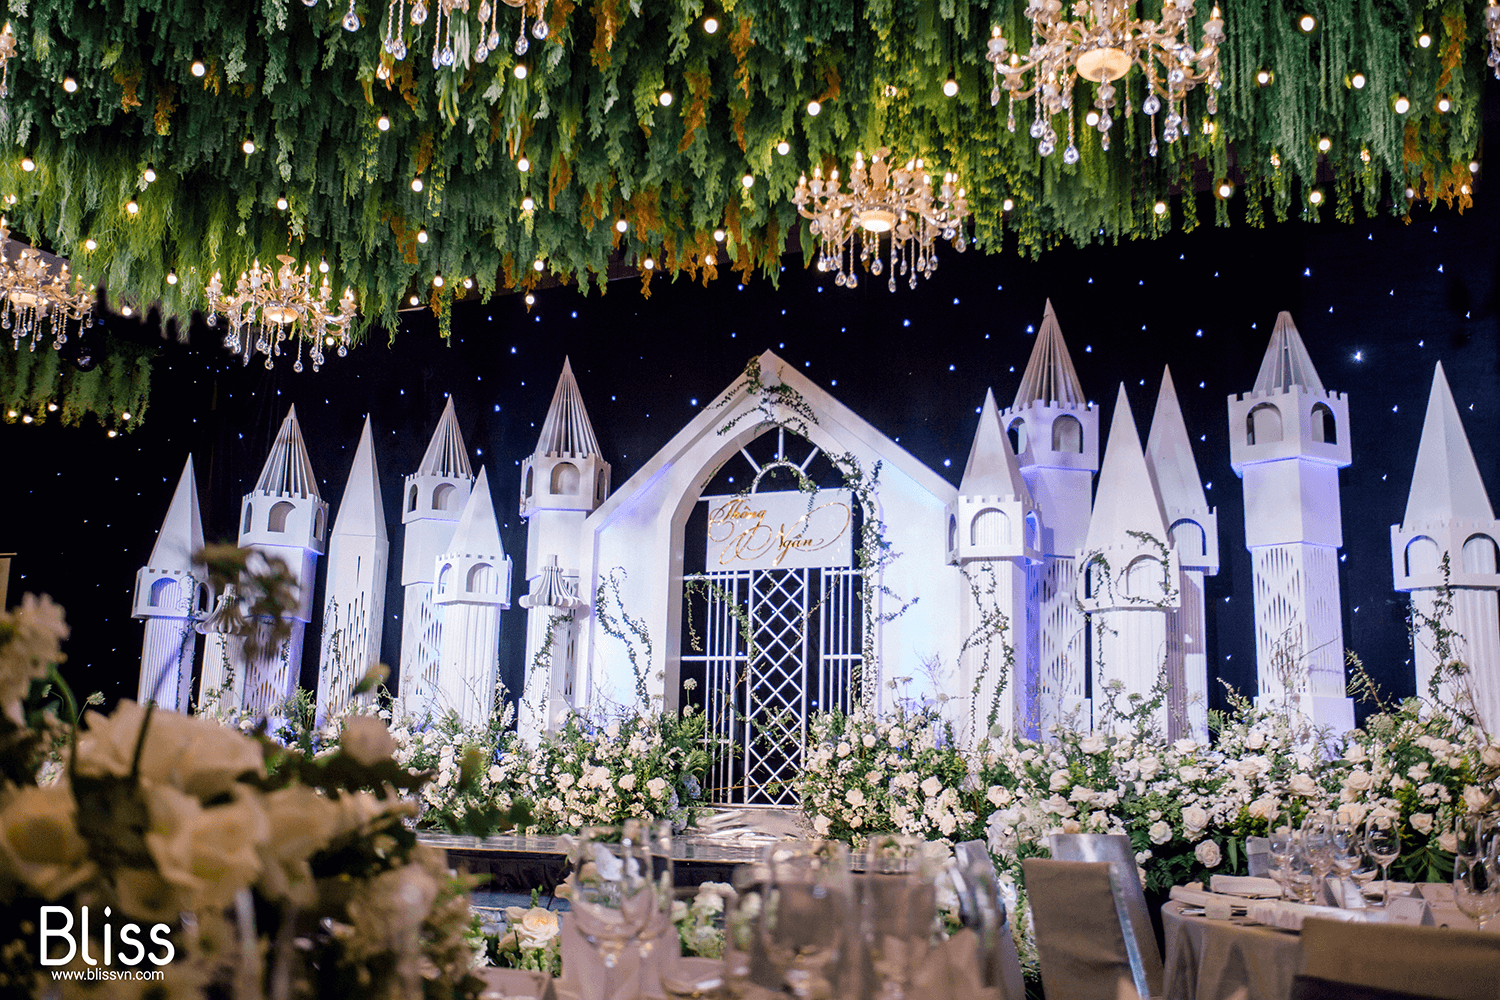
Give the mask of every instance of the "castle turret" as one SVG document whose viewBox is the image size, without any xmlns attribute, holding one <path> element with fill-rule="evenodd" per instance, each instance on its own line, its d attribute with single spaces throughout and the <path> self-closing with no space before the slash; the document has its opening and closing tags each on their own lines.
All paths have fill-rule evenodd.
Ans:
<svg viewBox="0 0 1500 1000">
<path fill-rule="evenodd" d="M 1146 463 L 1160 496 L 1171 542 L 1181 564 L 1180 607 L 1167 613 L 1167 672 L 1171 687 L 1168 720 L 1170 737 L 1186 736 L 1207 741 L 1208 677 L 1207 670 L 1205 577 L 1218 574 L 1220 562 L 1216 512 L 1208 504 L 1169 368 L 1165 368 L 1146 449 Z"/>
<path fill-rule="evenodd" d="M 553 718 L 572 705 L 577 666 L 574 655 L 578 623 L 575 611 L 587 605 L 576 593 L 580 567 L 579 545 L 584 520 L 609 494 L 611 468 L 604 460 L 568 359 L 566 358 L 534 452 L 522 461 L 521 515 L 527 522 L 526 577 L 530 593 L 522 604 L 528 608 L 526 661 L 528 669 L 518 728 L 527 741 L 535 741 Z M 541 662 L 549 665 L 548 677 L 530 667 Z M 566 595 L 560 605 L 553 598 L 559 594 Z"/>
<path fill-rule="evenodd" d="M 1131 696 L 1147 696 L 1162 678 L 1167 656 L 1167 613 L 1179 606 L 1180 563 L 1170 538 L 1161 501 L 1148 468 L 1123 383 L 1119 388 L 1105 456 L 1081 561 L 1077 596 L 1091 620 L 1092 652 L 1091 675 L 1096 685 L 1120 685 L 1120 709 L 1128 709 Z M 1096 726 L 1101 720 L 1105 691 L 1093 690 L 1093 712 Z M 1164 730 L 1167 716 L 1164 705 L 1157 716 Z"/>
<path fill-rule="evenodd" d="M 137 698 L 142 704 L 152 699 L 163 708 L 185 712 L 189 701 L 193 666 L 197 648 L 196 618 L 204 612 L 207 591 L 205 570 L 193 562 L 193 556 L 204 547 L 204 539 L 192 459 L 189 455 L 147 564 L 138 571 L 132 617 L 146 619 Z"/>
<path fill-rule="evenodd" d="M 1252 392 L 1228 399 L 1231 465 L 1243 481 L 1247 548 L 1251 552 L 1254 577 L 1257 657 L 1260 696 L 1274 701 L 1293 700 L 1315 721 L 1341 732 L 1353 727 L 1353 701 L 1346 697 L 1338 551 L 1342 544 L 1338 470 L 1351 464 L 1347 395 L 1325 390 L 1289 313 L 1281 312 Z"/>
<path fill-rule="evenodd" d="M 1038 619 L 1037 639 L 1026 674 L 1037 679 L 1040 728 L 1043 732 L 1066 716 L 1084 707 L 1086 677 L 1084 620 L 1075 603 L 1076 557 L 1087 536 L 1091 508 L 1093 475 L 1099 468 L 1098 414 L 1085 397 L 1049 300 L 1039 333 L 1012 407 L 1001 414 L 1001 422 L 1013 440 L 1013 449 L 1040 517 L 1042 561 L 1032 566 L 1030 586 Z"/>
<path fill-rule="evenodd" d="M 1041 528 L 1035 505 L 1000 420 L 992 391 L 987 391 L 957 498 L 947 511 L 947 560 L 961 568 L 967 593 L 960 605 L 960 686 L 969 708 L 962 723 L 966 739 L 972 744 L 983 738 L 996 725 L 1008 731 L 1034 728 L 1035 678 L 1026 676 L 1036 638 L 1036 617 L 1027 600 L 1029 567 L 1041 560 L 1040 540 Z"/>
<path fill-rule="evenodd" d="M 1497 565 L 1497 541 L 1500 531 L 1441 364 L 1436 367 L 1403 522 L 1390 528 L 1395 589 L 1411 593 L 1417 695 L 1428 698 L 1437 667 L 1457 660 L 1467 667 L 1466 675 L 1439 677 L 1438 697 L 1474 714 L 1491 733 L 1500 725 L 1500 569 Z M 1448 609 L 1441 605 L 1446 587 Z"/>
<path fill-rule="evenodd" d="M 316 716 L 320 724 L 344 709 L 355 687 L 380 660 L 389 546 L 370 421 L 367 415 L 329 541 Z"/>
<path fill-rule="evenodd" d="M 474 477 L 450 396 L 418 469 L 403 480 L 403 509 L 404 541 L 401 574 L 404 596 L 399 682 L 400 698 L 410 711 L 429 703 L 437 690 L 442 622 L 433 600 L 435 558 L 449 547 L 456 526 L 473 487 Z"/>
<path fill-rule="evenodd" d="M 271 713 L 295 691 L 299 677 L 305 629 L 311 619 L 316 577 L 316 559 L 325 552 L 328 506 L 321 498 L 293 406 L 285 418 L 254 490 L 245 495 L 238 544 L 270 558 L 281 558 L 293 578 L 297 604 L 285 617 L 290 622 L 290 636 L 278 643 L 271 642 L 268 621 L 251 625 L 260 630 L 261 650 L 253 662 L 246 661 L 243 637 L 224 638 L 226 633 L 210 632 L 199 698 L 222 688 L 233 693 L 234 706 L 257 713 Z"/>
<path fill-rule="evenodd" d="M 500 612 L 510 606 L 511 562 L 504 552 L 485 469 L 481 470 L 455 529 L 449 548 L 435 559 L 434 572 L 437 581 L 433 599 L 443 616 L 438 682 L 433 701 L 427 706 L 435 713 L 456 711 L 465 726 L 485 727 L 496 708 L 494 699 L 498 673 Z"/>
</svg>

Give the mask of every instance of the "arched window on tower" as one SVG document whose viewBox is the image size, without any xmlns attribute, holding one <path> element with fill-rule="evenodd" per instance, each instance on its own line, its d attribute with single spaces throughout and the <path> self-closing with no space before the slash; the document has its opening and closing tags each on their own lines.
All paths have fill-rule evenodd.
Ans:
<svg viewBox="0 0 1500 1000">
<path fill-rule="evenodd" d="M 534 475 L 534 468 L 528 465 L 525 474 L 523 489 L 523 499 L 528 499 L 533 495 Z"/>
<path fill-rule="evenodd" d="M 314 531 L 314 537 L 321 541 L 324 533 L 324 526 L 325 510 L 320 506 L 315 510 Z"/>
<path fill-rule="evenodd" d="M 1124 582 L 1125 595 L 1136 601 L 1158 601 L 1165 597 L 1164 563 L 1160 560 L 1150 556 L 1143 555 L 1137 557 L 1128 565 Z"/>
<path fill-rule="evenodd" d="M 1073 416 L 1065 414 L 1056 418 L 1053 424 L 1052 433 L 1052 450 L 1062 452 L 1081 453 L 1083 449 L 1083 431 L 1081 423 Z"/>
<path fill-rule="evenodd" d="M 1024 452 L 1028 446 L 1027 427 L 1025 420 L 1018 418 L 1011 423 L 1007 431 L 1013 451 L 1018 455 Z"/>
<path fill-rule="evenodd" d="M 452 585 L 453 568 L 451 562 L 443 565 L 439 573 L 437 583 L 437 593 L 440 595 L 446 595 L 449 591 Z"/>
<path fill-rule="evenodd" d="M 268 518 L 267 530 L 271 532 L 285 532 L 287 520 L 295 508 L 291 502 L 282 501 L 277 503 L 271 508 Z"/>
<path fill-rule="evenodd" d="M 1088 561 L 1084 568 L 1084 594 L 1086 598 L 1094 598 L 1099 596 L 1104 592 L 1107 581 L 1107 566 L 1102 557 L 1097 555 Z"/>
<path fill-rule="evenodd" d="M 437 510 L 452 511 L 457 509 L 458 504 L 457 489 L 455 485 L 450 483 L 441 483 L 433 490 L 432 509 Z"/>
<path fill-rule="evenodd" d="M 1202 526 L 1191 519 L 1184 518 L 1176 521 L 1170 526 L 1168 534 L 1175 548 L 1185 557 L 1206 555 L 1206 534 Z"/>
<path fill-rule="evenodd" d="M 948 536 L 947 547 L 949 552 L 953 552 L 957 550 L 958 530 L 958 523 L 955 515 L 950 515 L 948 526 Z"/>
<path fill-rule="evenodd" d="M 176 605 L 178 595 L 177 591 L 178 581 L 172 577 L 164 577 L 152 583 L 149 594 L 149 604 L 153 607 L 171 607 Z"/>
<path fill-rule="evenodd" d="M 986 508 L 973 518 L 970 528 L 970 544 L 979 547 L 992 547 L 1006 544 L 1009 540 L 1009 525 L 1007 516 L 1002 510 L 995 508 Z"/>
<path fill-rule="evenodd" d="M 580 474 L 578 467 L 568 462 L 561 462 L 554 467 L 551 477 L 550 492 L 554 495 L 567 495 L 576 494 L 579 490 Z"/>
<path fill-rule="evenodd" d="M 1329 407 L 1322 403 L 1317 403 L 1311 409 L 1311 435 L 1313 441 L 1328 444 L 1338 444 L 1336 421 L 1334 415 Z"/>
<path fill-rule="evenodd" d="M 606 471 L 602 469 L 597 473 L 596 486 L 596 501 L 603 501 L 606 496 L 608 488 L 608 480 Z"/>
<path fill-rule="evenodd" d="M 251 529 L 253 508 L 251 503 L 247 502 L 244 511 L 241 528 L 241 533 L 248 533 Z"/>
<path fill-rule="evenodd" d="M 466 589 L 468 593 L 487 594 L 498 594 L 498 576 L 493 565 L 486 563 L 478 563 L 470 569 L 467 579 Z"/>
<path fill-rule="evenodd" d="M 1481 574 L 1494 574 L 1497 570 L 1497 547 L 1494 539 L 1484 534 L 1475 534 L 1465 541 L 1462 552 L 1463 572 Z"/>
<path fill-rule="evenodd" d="M 413 484 L 410 489 L 408 500 L 407 512 L 413 512 L 417 509 L 419 489 L 417 485 Z"/>
<path fill-rule="evenodd" d="M 1405 550 L 1405 567 L 1407 576 L 1436 573 L 1440 568 L 1441 552 L 1437 542 L 1433 538 L 1426 536 L 1417 536 L 1408 543 Z"/>
<path fill-rule="evenodd" d="M 1253 445 L 1274 443 L 1283 440 L 1282 418 L 1279 409 L 1272 403 L 1263 403 L 1253 407 L 1247 416 L 1247 444 Z"/>
</svg>

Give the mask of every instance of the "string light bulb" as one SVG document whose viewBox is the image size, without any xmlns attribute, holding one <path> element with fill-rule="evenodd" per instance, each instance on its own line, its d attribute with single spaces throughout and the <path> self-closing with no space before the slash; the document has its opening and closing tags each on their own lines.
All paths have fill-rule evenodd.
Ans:
<svg viewBox="0 0 1500 1000">
<path fill-rule="evenodd" d="M 379 131 L 384 132 L 388 131 L 391 126 L 391 120 L 387 115 L 383 114 L 378 117 L 376 124 Z"/>
<path fill-rule="evenodd" d="M 528 158 L 522 155 L 516 162 L 517 170 L 522 173 L 529 172 L 531 164 Z"/>
<path fill-rule="evenodd" d="M 1403 115 L 1407 113 L 1410 109 L 1410 102 L 1408 98 L 1403 95 L 1397 94 L 1392 101 L 1392 107 L 1396 114 Z"/>
<path fill-rule="evenodd" d="M 1473 160 L 1468 164 L 1468 168 L 1471 174 L 1477 174 L 1480 169 L 1480 164 L 1478 160 Z"/>
<path fill-rule="evenodd" d="M 424 227 L 418 230 L 416 239 L 419 244 L 425 244 L 428 242 L 429 238 L 428 234 Z"/>
<path fill-rule="evenodd" d="M 821 111 L 821 103 L 816 100 L 811 100 L 807 106 L 807 112 L 809 116 L 817 116 Z"/>
<path fill-rule="evenodd" d="M 143 174 L 143 179 L 147 185 L 153 183 L 158 179 L 158 175 L 151 164 L 148 164 Z"/>
<path fill-rule="evenodd" d="M 1012 211 L 1015 206 L 1014 200 L 1010 198 L 1005 198 L 1002 203 L 1002 210 L 1006 212 Z"/>
<path fill-rule="evenodd" d="M 525 304 L 529 307 L 535 304 L 535 296 L 531 293 L 528 292 L 525 297 Z"/>
<path fill-rule="evenodd" d="M 24 172 L 33 172 L 36 168 L 36 162 L 29 156 L 25 156 L 21 161 L 21 166 Z"/>
<path fill-rule="evenodd" d="M 527 196 L 522 199 L 521 206 L 523 211 L 529 213 L 533 211 L 535 207 L 535 201 L 531 196 Z"/>
<path fill-rule="evenodd" d="M 660 94 L 658 99 L 660 104 L 664 107 L 667 107 L 671 105 L 673 100 L 673 94 L 668 90 L 663 90 Z"/>
<path fill-rule="evenodd" d="M 87 251 L 93 251 L 97 249 L 98 245 L 96 240 L 91 237 L 85 240 L 84 246 Z"/>
<path fill-rule="evenodd" d="M 248 138 L 242 143 L 242 151 L 247 155 L 251 155 L 255 153 L 256 149 L 256 145 L 252 139 Z"/>
<path fill-rule="evenodd" d="M 463 286 L 465 290 L 471 290 L 473 287 L 473 278 L 465 278 L 463 282 Z"/>
<path fill-rule="evenodd" d="M 1311 205 L 1316 207 L 1321 204 L 1324 199 L 1324 194 L 1320 188 L 1313 188 L 1308 195 L 1308 200 Z"/>
<path fill-rule="evenodd" d="M 951 98 L 957 95 L 959 91 L 959 85 L 955 79 L 950 78 L 943 84 L 942 91 L 945 96 Z"/>
<path fill-rule="evenodd" d="M 1274 71 L 1269 68 L 1263 67 L 1255 73 L 1255 81 L 1258 87 L 1264 88 L 1270 86 L 1274 81 Z"/>
<path fill-rule="evenodd" d="M 791 148 L 789 142 L 782 140 L 777 144 L 776 149 L 779 154 L 784 156 L 789 154 Z"/>
<path fill-rule="evenodd" d="M 713 234 L 714 240 L 719 243 L 723 243 L 726 238 L 726 232 L 721 228 L 717 228 Z"/>
<path fill-rule="evenodd" d="M 330 267 L 325 257 L 319 259 L 320 261 L 318 267 L 319 272 L 323 274 L 329 273 Z"/>
<path fill-rule="evenodd" d="M 193 76 L 199 78 L 205 77 L 206 71 L 206 65 L 201 61 L 194 61 L 191 65 L 190 69 Z"/>
<path fill-rule="evenodd" d="M 1164 215 L 1168 208 L 1167 204 L 1164 201 L 1158 200 L 1155 204 L 1153 208 L 1154 213 L 1158 216 Z"/>
<path fill-rule="evenodd" d="M 616 231 L 623 234 L 628 230 L 629 224 L 627 220 L 621 217 L 615 224 Z"/>
<path fill-rule="evenodd" d="M 284 212 L 288 210 L 289 206 L 288 199 L 284 193 L 278 197 L 276 204 L 277 210 Z"/>
<path fill-rule="evenodd" d="M 1097 111 L 1091 109 L 1085 116 L 1085 123 L 1090 127 L 1096 127 L 1100 119 Z"/>
<path fill-rule="evenodd" d="M 653 270 L 655 266 L 654 258 L 647 256 L 642 263 L 645 270 Z"/>
<path fill-rule="evenodd" d="M 1216 193 L 1219 198 L 1226 200 L 1233 196 L 1234 190 L 1234 185 L 1229 180 L 1224 180 L 1219 183 L 1216 189 Z"/>
<path fill-rule="evenodd" d="M 139 213 L 139 205 L 133 198 L 127 202 L 125 207 L 128 214 L 133 216 Z"/>
<path fill-rule="evenodd" d="M 1437 100 L 1435 104 L 1436 110 L 1441 114 L 1445 114 L 1452 110 L 1452 100 L 1446 95 L 1442 95 Z"/>
<path fill-rule="evenodd" d="M 538 272 L 542 272 L 545 267 L 544 263 L 540 258 L 533 261 L 533 269 Z"/>
<path fill-rule="evenodd" d="M 64 78 L 62 85 L 66 93 L 75 93 L 79 86 L 76 80 L 73 77 L 69 76 Z"/>
<path fill-rule="evenodd" d="M 415 293 L 409 297 L 409 304 L 412 306 L 417 306 L 421 303 L 419 298 Z"/>
<path fill-rule="evenodd" d="M 412 191 L 418 193 L 422 192 L 424 189 L 424 183 L 420 177 L 415 177 L 411 182 L 410 186 Z"/>
<path fill-rule="evenodd" d="M 716 34 L 719 28 L 719 21 L 714 17 L 710 16 L 705 19 L 703 23 L 703 29 L 705 33 L 711 35 Z"/>
<path fill-rule="evenodd" d="M 742 177 L 742 186 L 747 189 L 753 187 L 754 183 L 754 176 L 748 173 Z"/>
<path fill-rule="evenodd" d="M 435 288 L 442 288 L 445 283 L 441 273 L 435 273 L 432 283 Z"/>
<path fill-rule="evenodd" d="M 528 67 L 523 63 L 517 65 L 514 69 L 514 75 L 517 80 L 525 80 L 528 74 Z"/>
<path fill-rule="evenodd" d="M 1316 17 L 1309 13 L 1305 13 L 1299 16 L 1297 23 L 1298 29 L 1305 34 L 1311 34 L 1317 29 L 1318 23 Z"/>
<path fill-rule="evenodd" d="M 1329 136 L 1325 135 L 1319 137 L 1316 143 L 1316 146 L 1319 152 L 1326 153 L 1331 150 L 1332 141 Z"/>
<path fill-rule="evenodd" d="M 1431 47 L 1432 43 L 1432 38 L 1430 34 L 1426 32 L 1424 32 L 1418 36 L 1417 43 L 1421 48 L 1426 49 Z"/>
<path fill-rule="evenodd" d="M 175 272 L 169 272 L 166 277 L 167 285 L 175 286 L 178 282 L 178 278 Z"/>
<path fill-rule="evenodd" d="M 1367 83 L 1367 77 L 1361 72 L 1355 71 L 1349 78 L 1348 82 L 1349 86 L 1356 90 L 1360 90 L 1364 89 Z"/>
<path fill-rule="evenodd" d="M 49 402 L 47 405 L 48 412 L 56 412 L 58 409 L 58 405 L 54 402 Z"/>
</svg>

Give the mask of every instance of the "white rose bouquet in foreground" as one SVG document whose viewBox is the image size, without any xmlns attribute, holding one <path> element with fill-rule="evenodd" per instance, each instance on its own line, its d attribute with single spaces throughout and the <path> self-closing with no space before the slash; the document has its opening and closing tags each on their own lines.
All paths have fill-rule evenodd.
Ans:
<svg viewBox="0 0 1500 1000">
<path fill-rule="evenodd" d="M 378 719 L 355 724 L 342 750 L 317 759 L 218 724 L 125 701 L 109 714 L 91 711 L 75 725 L 71 696 L 54 669 L 65 628 L 45 600 L 27 599 L 19 614 L 43 616 L 51 644 L 38 640 L 37 622 L 0 628 L 0 668 L 8 701 L 0 721 L 0 920 L 9 946 L 0 951 L 0 977 L 7 995 L 150 996 L 214 994 L 289 998 L 321 996 L 434 997 L 477 996 L 482 984 L 468 972 L 472 954 L 463 937 L 469 914 L 463 886 L 448 876 L 441 858 L 418 845 L 406 822 L 414 810 L 397 792 L 415 792 L 425 780 L 390 759 L 391 739 Z M 129 974 L 160 969 L 157 983 L 109 979 L 99 973 Z M 61 756 L 62 766 L 50 783 L 42 774 L 48 750 Z M 23 665 L 30 684 L 10 683 Z M 54 979 L 60 969 L 78 979 Z"/>
</svg>

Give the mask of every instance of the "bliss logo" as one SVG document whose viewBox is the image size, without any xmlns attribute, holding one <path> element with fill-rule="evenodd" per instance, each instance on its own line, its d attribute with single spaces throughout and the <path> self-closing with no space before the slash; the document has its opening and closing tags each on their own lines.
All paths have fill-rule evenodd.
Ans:
<svg viewBox="0 0 1500 1000">
<path fill-rule="evenodd" d="M 75 939 L 73 914 L 66 907 L 47 905 L 40 909 L 40 961 L 43 966 L 67 965 L 79 953 L 88 966 L 99 965 L 99 960 L 89 954 L 89 906 L 81 907 L 79 936 Z M 136 966 L 148 959 L 155 966 L 165 966 L 173 960 L 176 951 L 169 939 L 170 927 L 163 923 L 154 924 L 149 931 L 149 942 L 162 950 L 147 954 L 147 944 L 141 940 L 142 926 L 133 922 L 123 923 L 118 930 L 118 949 L 114 941 L 114 925 L 106 920 L 103 924 L 103 964 L 107 966 L 117 961 L 126 966 Z M 66 952 L 61 958 L 52 956 L 49 941 L 66 942 Z M 111 917 L 111 908 L 106 906 L 103 912 L 105 918 Z M 53 926 L 52 917 L 61 917 L 60 925 Z"/>
</svg>

